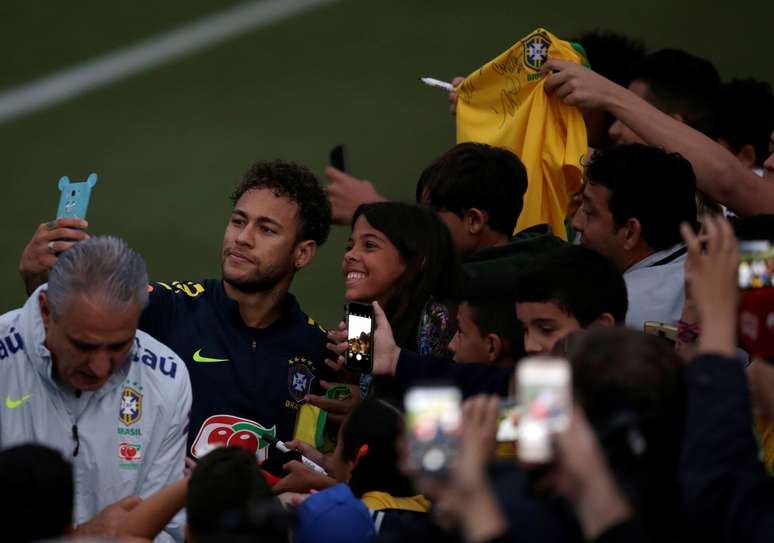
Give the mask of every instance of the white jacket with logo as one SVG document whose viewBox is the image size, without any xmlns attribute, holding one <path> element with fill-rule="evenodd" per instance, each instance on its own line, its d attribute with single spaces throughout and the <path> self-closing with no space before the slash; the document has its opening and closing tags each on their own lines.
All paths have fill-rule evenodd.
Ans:
<svg viewBox="0 0 774 543">
<path fill-rule="evenodd" d="M 27 301 L 23 307 L 0 316 L 0 449 L 26 443 L 46 445 L 61 452 L 72 464 L 75 490 L 74 519 L 77 525 L 87 521 L 106 506 L 130 495 L 146 497 L 183 476 L 188 420 L 191 402 L 191 388 L 186 366 L 172 350 L 142 331 L 137 330 L 134 346 L 127 361 L 97 391 L 77 393 L 71 386 L 56 383 L 52 377 L 52 356 L 44 344 L 45 334 L 37 297 L 44 284 Z M 184 516 L 179 514 L 157 540 L 181 540 Z"/>
</svg>

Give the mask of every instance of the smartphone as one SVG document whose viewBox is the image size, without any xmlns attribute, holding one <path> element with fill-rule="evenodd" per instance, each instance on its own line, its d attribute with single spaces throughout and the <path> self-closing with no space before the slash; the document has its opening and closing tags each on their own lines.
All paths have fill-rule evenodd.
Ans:
<svg viewBox="0 0 774 543">
<path fill-rule="evenodd" d="M 551 461 L 553 454 L 551 443 L 551 434 L 563 431 L 569 426 L 572 402 L 570 363 L 565 359 L 557 357 L 529 357 L 522 360 L 517 367 L 517 398 L 523 409 L 518 428 L 519 448 L 519 459 L 525 462 L 543 463 Z"/>
<path fill-rule="evenodd" d="M 644 333 L 646 334 L 658 336 L 675 343 L 677 338 L 677 326 L 655 321 L 646 321 L 644 324 Z"/>
<path fill-rule="evenodd" d="M 521 404 L 517 401 L 512 399 L 506 399 L 501 402 L 498 420 L 498 427 L 496 437 L 496 441 L 500 443 L 506 443 L 518 441 L 518 430 L 519 424 L 523 411 Z"/>
<path fill-rule="evenodd" d="M 78 218 L 85 219 L 92 189 L 96 184 L 98 179 L 96 173 L 91 173 L 88 177 L 86 181 L 72 183 L 67 176 L 61 177 L 58 183 L 58 187 L 60 191 L 60 198 L 56 218 Z"/>
<path fill-rule="evenodd" d="M 447 478 L 456 460 L 459 447 L 461 424 L 461 405 L 462 397 L 458 388 L 451 386 L 428 386 L 410 388 L 405 397 L 406 418 L 408 427 L 409 457 L 411 468 L 416 473 L 435 478 Z"/>
<path fill-rule="evenodd" d="M 770 287 L 774 287 L 774 247 L 770 241 L 766 240 L 760 240 L 758 241 L 743 241 L 739 243 L 740 259 L 738 273 L 738 281 L 740 289 L 749 289 Z"/>
<path fill-rule="evenodd" d="M 774 288 L 756 288 L 743 291 L 740 298 L 738 327 L 739 333 L 739 343 L 742 349 L 751 355 L 774 364 Z"/>
<path fill-rule="evenodd" d="M 343 172 L 349 172 L 348 163 L 347 150 L 346 145 L 342 144 L 338 145 L 331 150 L 329 154 L 329 164 L 335 168 Z"/>
<path fill-rule="evenodd" d="M 373 364 L 374 328 L 373 309 L 370 304 L 355 302 L 349 302 L 346 307 L 346 317 L 348 349 L 345 354 L 345 367 L 351 371 L 361 373 L 372 373 Z"/>
</svg>

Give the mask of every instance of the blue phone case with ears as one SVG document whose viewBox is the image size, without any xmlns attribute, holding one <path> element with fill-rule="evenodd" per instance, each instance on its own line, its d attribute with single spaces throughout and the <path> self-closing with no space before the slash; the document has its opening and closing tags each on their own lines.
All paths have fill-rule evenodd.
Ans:
<svg viewBox="0 0 774 543">
<path fill-rule="evenodd" d="M 67 176 L 62 176 L 57 184 L 61 194 L 56 218 L 78 218 L 85 219 L 87 211 L 92 188 L 96 185 L 98 177 L 94 172 L 88 176 L 87 181 L 72 183 Z"/>
</svg>

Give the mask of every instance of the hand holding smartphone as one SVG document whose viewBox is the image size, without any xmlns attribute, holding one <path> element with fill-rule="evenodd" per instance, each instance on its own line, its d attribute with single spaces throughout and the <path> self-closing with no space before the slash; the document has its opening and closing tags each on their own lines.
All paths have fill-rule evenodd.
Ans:
<svg viewBox="0 0 774 543">
<path fill-rule="evenodd" d="M 357 302 L 349 302 L 346 307 L 346 315 L 345 320 L 347 327 L 347 339 L 349 346 L 345 354 L 345 368 L 351 371 L 361 373 L 371 373 L 373 369 L 374 325 L 373 307 L 369 304 Z"/>
</svg>

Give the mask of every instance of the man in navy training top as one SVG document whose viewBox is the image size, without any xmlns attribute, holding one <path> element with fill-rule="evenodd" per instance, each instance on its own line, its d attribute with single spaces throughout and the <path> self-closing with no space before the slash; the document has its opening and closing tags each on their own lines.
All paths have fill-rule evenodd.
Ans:
<svg viewBox="0 0 774 543">
<path fill-rule="evenodd" d="M 304 313 L 288 290 L 296 273 L 310 263 L 319 247 L 327 238 L 330 228 L 330 205 L 315 175 L 304 167 L 284 161 L 258 162 L 251 166 L 231 196 L 234 206 L 224 235 L 222 249 L 222 279 L 151 283 L 149 303 L 142 315 L 139 328 L 164 342 L 184 359 L 189 371 L 193 393 L 188 442 L 188 455 L 198 459 L 216 446 L 237 445 L 249 449 L 262 461 L 269 455 L 269 443 L 261 437 L 268 435 L 284 440 L 293 439 L 298 412 L 307 395 L 323 393 L 319 379 L 335 380 L 334 373 L 323 364 L 327 355 L 325 331 Z M 24 251 L 20 267 L 28 289 L 42 278 L 56 260 L 54 255 L 72 246 L 72 241 L 86 238 L 85 221 L 71 219 L 42 224 Z M 147 356 L 141 362 L 169 372 L 163 361 Z"/>
</svg>

